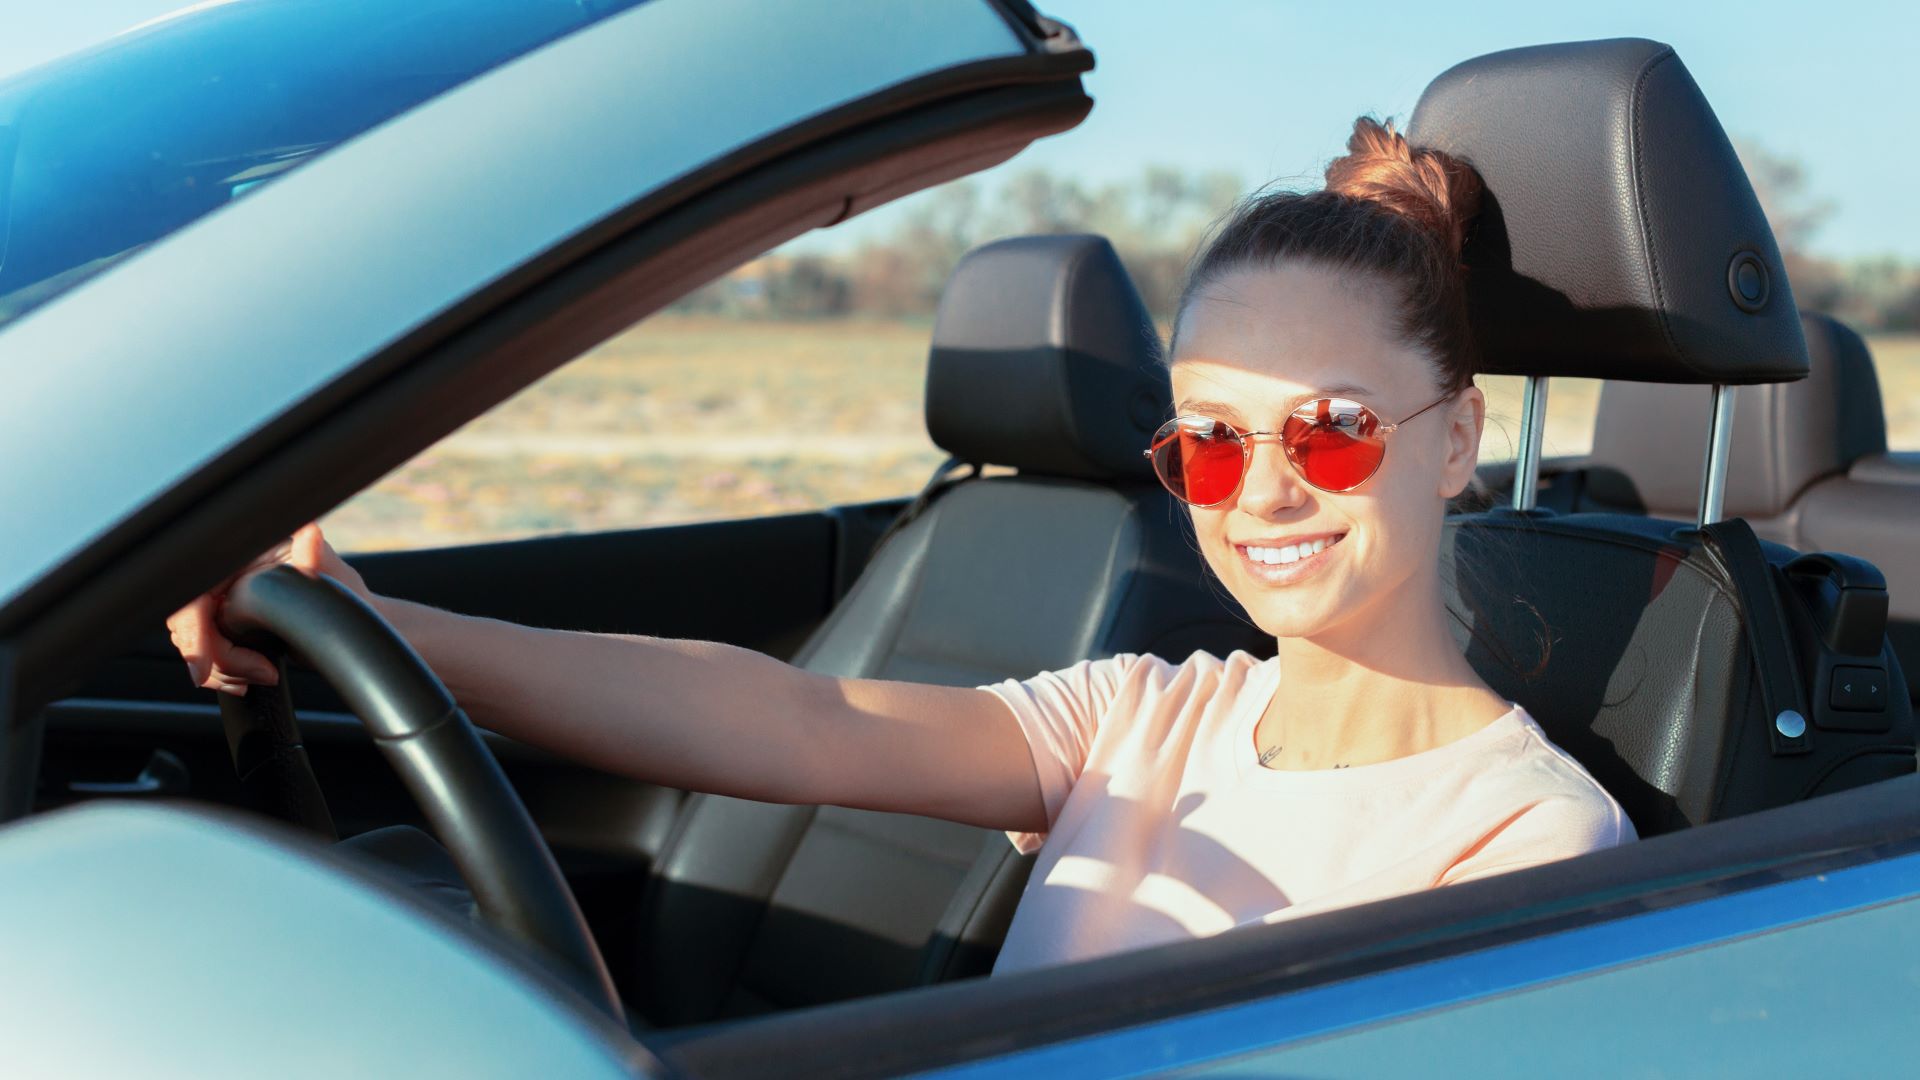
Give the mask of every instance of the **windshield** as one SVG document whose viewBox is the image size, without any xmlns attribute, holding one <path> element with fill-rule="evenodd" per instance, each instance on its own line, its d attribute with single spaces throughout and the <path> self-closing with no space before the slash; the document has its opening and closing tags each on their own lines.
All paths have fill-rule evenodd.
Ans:
<svg viewBox="0 0 1920 1080">
<path fill-rule="evenodd" d="M 141 249 L 362 132 L 521 54 L 640 2 L 631 0 L 214 0 L 133 28 L 93 48 L 0 81 L 0 327 Z"/>
</svg>

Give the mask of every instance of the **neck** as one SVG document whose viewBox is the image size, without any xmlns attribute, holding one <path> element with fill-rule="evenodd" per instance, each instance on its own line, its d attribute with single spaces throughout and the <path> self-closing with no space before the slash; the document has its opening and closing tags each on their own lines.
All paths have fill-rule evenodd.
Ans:
<svg viewBox="0 0 1920 1080">
<path fill-rule="evenodd" d="M 1284 745 L 1276 761 L 1297 768 L 1323 768 L 1387 760 L 1430 749 L 1470 733 L 1505 711 L 1506 703 L 1477 676 L 1452 638 L 1436 572 L 1409 580 L 1375 611 L 1357 613 L 1329 632 L 1309 638 L 1281 638 L 1276 641 L 1281 687 L 1261 722 L 1260 746 Z"/>
</svg>

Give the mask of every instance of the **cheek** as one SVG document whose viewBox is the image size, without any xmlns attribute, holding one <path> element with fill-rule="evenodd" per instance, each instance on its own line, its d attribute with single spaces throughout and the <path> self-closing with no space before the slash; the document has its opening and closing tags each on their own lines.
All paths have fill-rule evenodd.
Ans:
<svg viewBox="0 0 1920 1080">
<path fill-rule="evenodd" d="M 1363 523 L 1370 537 L 1372 553 L 1384 569 L 1417 566 L 1419 560 L 1431 557 L 1437 545 L 1445 506 L 1436 493 L 1441 471 L 1437 460 L 1419 462 L 1419 467 L 1392 471 L 1384 470 L 1375 478 L 1384 481 L 1364 507 L 1353 507 L 1354 518 Z"/>
<path fill-rule="evenodd" d="M 1231 552 L 1225 537 L 1225 523 L 1228 511 L 1212 509 L 1187 508 L 1200 552 L 1217 577 L 1222 576 L 1229 567 Z"/>
</svg>

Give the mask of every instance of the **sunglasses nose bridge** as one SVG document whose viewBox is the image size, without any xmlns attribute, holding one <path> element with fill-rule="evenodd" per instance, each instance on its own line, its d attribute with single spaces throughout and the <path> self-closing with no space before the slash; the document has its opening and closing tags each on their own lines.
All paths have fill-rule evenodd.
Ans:
<svg viewBox="0 0 1920 1080">
<path fill-rule="evenodd" d="M 1255 432 L 1243 435 L 1245 462 L 1239 493 L 1241 500 L 1258 504 L 1249 508 L 1258 513 L 1263 506 L 1286 508 L 1298 505 L 1305 497 L 1305 485 L 1286 452 L 1284 436 L 1282 432 Z M 1271 445 L 1266 462 L 1261 461 L 1260 446 L 1263 442 Z"/>
</svg>

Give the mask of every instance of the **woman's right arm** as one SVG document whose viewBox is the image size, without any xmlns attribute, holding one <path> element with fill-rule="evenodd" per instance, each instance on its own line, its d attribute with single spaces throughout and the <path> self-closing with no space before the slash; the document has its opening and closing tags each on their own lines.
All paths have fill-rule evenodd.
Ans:
<svg viewBox="0 0 1920 1080">
<path fill-rule="evenodd" d="M 374 595 L 325 542 L 316 526 L 309 526 L 246 571 L 281 562 L 336 578 L 370 602 L 425 659 L 476 723 L 509 737 L 617 773 L 668 786 L 774 802 L 827 804 L 928 815 L 999 830 L 1041 831 L 1047 826 L 1038 781 L 1024 735 L 1008 708 L 985 690 L 817 675 L 749 650 L 718 643 L 537 629 Z M 275 677 L 265 659 L 228 641 L 217 625 L 225 585 L 177 612 L 168 624 L 197 684 L 232 693 Z"/>
</svg>

